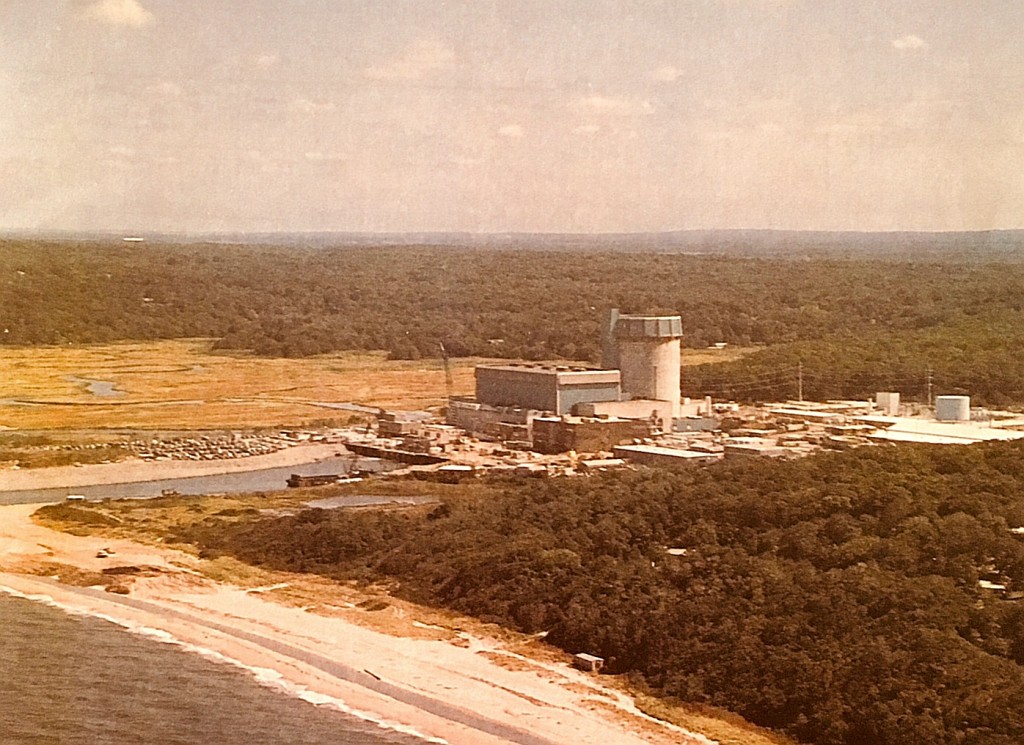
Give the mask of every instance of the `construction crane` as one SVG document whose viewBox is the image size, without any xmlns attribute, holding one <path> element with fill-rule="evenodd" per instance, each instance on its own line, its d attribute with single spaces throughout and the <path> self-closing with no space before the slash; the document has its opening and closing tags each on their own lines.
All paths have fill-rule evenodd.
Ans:
<svg viewBox="0 0 1024 745">
<path fill-rule="evenodd" d="M 440 350 L 444 368 L 445 376 L 446 403 L 453 397 L 453 378 L 450 365 L 450 359 L 443 342 L 439 342 Z"/>
</svg>

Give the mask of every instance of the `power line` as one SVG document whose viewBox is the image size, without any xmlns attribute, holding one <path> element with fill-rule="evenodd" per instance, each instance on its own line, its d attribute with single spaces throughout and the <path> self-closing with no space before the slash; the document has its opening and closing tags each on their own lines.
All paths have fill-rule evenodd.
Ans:
<svg viewBox="0 0 1024 745">
<path fill-rule="evenodd" d="M 812 391 L 820 395 L 819 389 L 863 389 L 867 387 L 874 387 L 879 390 L 886 389 L 910 391 L 921 390 L 921 379 L 907 374 L 894 374 L 893 370 L 868 369 L 838 373 L 823 371 L 805 370 L 801 359 L 795 368 L 787 367 L 764 370 L 759 373 L 731 379 L 727 376 L 695 376 L 697 385 L 706 395 L 717 395 L 771 394 L 784 395 L 785 389 L 796 383 L 798 399 L 802 401 L 809 381 Z M 934 387 L 936 383 L 953 388 L 968 387 L 968 383 L 937 375 L 930 365 L 925 372 L 924 391 L 930 406 L 934 399 Z"/>
</svg>

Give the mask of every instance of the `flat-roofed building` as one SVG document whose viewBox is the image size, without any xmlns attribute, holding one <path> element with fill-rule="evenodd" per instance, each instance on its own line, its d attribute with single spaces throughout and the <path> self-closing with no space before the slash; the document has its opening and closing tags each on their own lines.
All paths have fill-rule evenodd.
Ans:
<svg viewBox="0 0 1024 745">
<path fill-rule="evenodd" d="M 959 395 L 940 395 L 935 400 L 935 418 L 939 421 L 970 422 L 970 397 Z"/>
<path fill-rule="evenodd" d="M 784 457 L 794 455 L 796 451 L 792 448 L 788 448 L 781 446 L 771 439 L 750 437 L 751 438 L 731 438 L 724 443 L 724 453 L 726 458 L 741 457 Z"/>
<path fill-rule="evenodd" d="M 595 673 L 600 672 L 604 665 L 605 661 L 603 658 L 585 653 L 574 654 L 572 665 L 576 668 L 585 672 Z"/>
<path fill-rule="evenodd" d="M 791 408 L 788 407 L 784 408 L 774 408 L 769 410 L 769 414 L 778 419 L 788 421 L 823 424 L 839 424 L 843 422 L 843 415 L 831 411 Z"/>
<path fill-rule="evenodd" d="M 641 419 L 653 422 L 663 431 L 668 432 L 672 431 L 673 425 L 673 406 L 672 402 L 647 399 L 633 399 L 625 401 L 604 401 L 581 403 L 575 406 L 572 413 L 584 417 L 612 417 L 634 419 Z"/>
<path fill-rule="evenodd" d="M 1012 440 L 1024 438 L 1024 432 L 997 428 L 971 422 L 939 422 L 915 418 L 899 417 L 869 416 L 856 418 L 857 422 L 876 427 L 877 431 L 868 434 L 871 439 L 901 442 L 913 442 L 937 444 L 970 444 L 979 442 Z"/>
<path fill-rule="evenodd" d="M 718 461 L 723 457 L 721 453 L 711 453 L 687 449 L 671 448 L 653 445 L 621 445 L 615 447 L 613 451 L 616 457 L 622 458 L 634 463 L 645 465 L 670 467 L 688 464 L 704 464 Z"/>
<path fill-rule="evenodd" d="M 570 413 L 575 405 L 594 402 L 617 401 L 621 398 L 621 373 L 617 370 L 604 370 L 558 365 L 524 363 L 503 365 L 481 365 L 476 368 L 476 399 L 479 403 L 495 407 L 510 407 L 551 412 L 560 415 Z"/>
<path fill-rule="evenodd" d="M 512 406 L 496 407 L 461 398 L 451 398 L 448 404 L 447 423 L 474 435 L 501 440 L 530 440 L 533 419 L 541 413 L 534 409 L 524 409 Z"/>
<path fill-rule="evenodd" d="M 532 448 L 540 453 L 554 454 L 571 451 L 586 453 L 610 451 L 616 444 L 650 436 L 650 427 L 647 421 L 612 418 L 604 418 L 598 419 L 564 416 L 562 417 L 538 417 L 533 420 L 532 437 Z"/>
</svg>

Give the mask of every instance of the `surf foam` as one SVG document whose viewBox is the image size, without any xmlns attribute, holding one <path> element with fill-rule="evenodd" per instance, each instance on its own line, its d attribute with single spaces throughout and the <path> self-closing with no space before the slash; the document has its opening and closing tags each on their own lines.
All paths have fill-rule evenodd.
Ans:
<svg viewBox="0 0 1024 745">
<path fill-rule="evenodd" d="M 36 593 L 26 593 L 5 585 L 0 585 L 0 591 L 10 596 L 43 604 L 52 607 L 72 616 L 94 618 L 113 624 L 129 632 L 163 643 L 178 647 L 184 651 L 199 655 L 211 661 L 236 667 L 251 676 L 259 685 L 276 690 L 315 706 L 329 708 L 390 731 L 416 738 L 432 745 L 449 745 L 448 740 L 423 734 L 411 726 L 379 717 L 371 713 L 353 708 L 340 699 L 288 680 L 282 673 L 271 668 L 248 665 L 221 652 L 180 640 L 168 631 L 137 623 L 59 601 L 49 595 Z"/>
</svg>

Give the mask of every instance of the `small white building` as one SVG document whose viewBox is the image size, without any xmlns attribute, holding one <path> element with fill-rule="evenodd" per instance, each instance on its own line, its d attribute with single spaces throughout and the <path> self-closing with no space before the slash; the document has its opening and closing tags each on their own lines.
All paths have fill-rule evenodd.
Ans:
<svg viewBox="0 0 1024 745">
<path fill-rule="evenodd" d="M 877 392 L 875 398 L 875 404 L 876 408 L 882 415 L 889 416 L 898 416 L 900 408 L 900 394 L 897 392 Z"/>
<path fill-rule="evenodd" d="M 603 658 L 585 653 L 574 654 L 572 665 L 578 669 L 588 672 L 597 673 L 603 668 L 605 662 Z"/>
<path fill-rule="evenodd" d="M 970 421 L 970 397 L 958 395 L 944 395 L 936 397 L 935 404 L 935 418 L 939 421 L 956 421 L 965 422 Z"/>
</svg>

